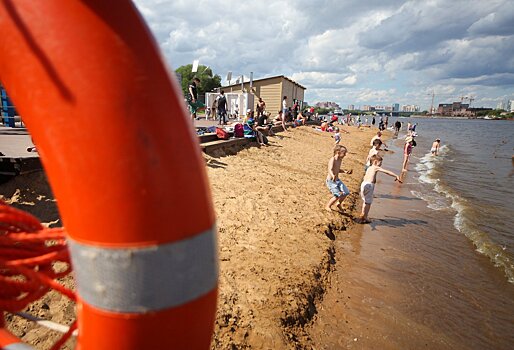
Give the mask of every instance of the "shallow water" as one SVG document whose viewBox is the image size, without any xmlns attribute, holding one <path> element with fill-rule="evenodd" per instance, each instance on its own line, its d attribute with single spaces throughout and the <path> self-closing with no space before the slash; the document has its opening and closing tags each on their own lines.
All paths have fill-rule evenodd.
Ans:
<svg viewBox="0 0 514 350">
<path fill-rule="evenodd" d="M 513 231 L 512 198 L 510 159 L 488 158 L 492 151 L 505 157 L 513 140 L 502 143 L 502 135 L 512 134 L 513 123 L 494 126 L 484 125 L 488 121 L 426 121 L 418 119 L 418 142 L 404 185 L 399 185 L 386 175 L 379 175 L 375 197 L 370 213 L 373 223 L 353 231 L 349 239 L 337 241 L 339 254 L 332 285 L 323 302 L 310 333 L 316 349 L 354 348 L 363 349 L 416 349 L 421 348 L 444 349 L 511 349 L 514 342 L 514 284 L 509 283 L 509 270 L 512 266 Z M 397 172 L 401 170 L 403 135 L 400 139 L 387 142 L 392 150 L 385 155 L 383 167 Z M 497 135 L 500 146 L 490 144 L 479 152 L 473 151 L 475 128 L 479 129 L 482 136 L 490 132 Z M 435 137 L 440 137 L 444 146 L 439 157 L 426 156 Z M 459 130 L 459 136 L 448 138 Z"/>
<path fill-rule="evenodd" d="M 466 120 L 446 120 L 414 119 L 418 121 L 419 145 L 415 151 L 420 160 L 415 167 L 417 180 L 421 183 L 412 193 L 427 201 L 430 208 L 437 210 L 444 210 L 450 207 L 454 210 L 454 227 L 467 237 L 476 247 L 477 251 L 489 258 L 494 265 L 503 270 L 507 279 L 514 284 L 514 165 L 512 157 L 514 153 L 514 123 L 506 121 Z M 431 143 L 437 137 L 442 139 L 442 153 L 437 157 L 433 157 L 429 151 Z"/>
</svg>

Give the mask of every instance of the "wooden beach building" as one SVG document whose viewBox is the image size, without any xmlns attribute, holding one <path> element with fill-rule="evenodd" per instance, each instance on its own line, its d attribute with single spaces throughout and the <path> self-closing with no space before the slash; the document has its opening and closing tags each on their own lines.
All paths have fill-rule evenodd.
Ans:
<svg viewBox="0 0 514 350">
<path fill-rule="evenodd" d="M 263 99 L 266 104 L 266 111 L 271 112 L 274 116 L 281 108 L 281 104 L 283 96 L 287 96 L 287 101 L 288 107 L 292 107 L 293 103 L 293 100 L 298 100 L 302 107 L 304 100 L 304 95 L 306 88 L 289 78 L 283 75 L 271 77 L 253 80 L 251 90 L 249 81 L 244 82 L 243 84 L 239 83 L 221 87 L 226 93 L 250 93 L 254 95 L 253 102 L 253 108 L 249 107 L 250 109 L 255 110 L 259 97 Z"/>
</svg>

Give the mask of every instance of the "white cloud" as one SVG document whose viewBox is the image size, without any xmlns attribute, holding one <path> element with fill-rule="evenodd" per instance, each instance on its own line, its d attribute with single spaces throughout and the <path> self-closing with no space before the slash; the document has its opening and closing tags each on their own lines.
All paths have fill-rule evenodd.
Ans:
<svg viewBox="0 0 514 350">
<path fill-rule="evenodd" d="M 512 95 L 514 88 L 514 3 L 510 0 L 431 0 L 427 1 L 407 0 L 293 0 L 245 1 L 227 0 L 222 3 L 205 0 L 190 1 L 178 0 L 136 0 L 136 5 L 148 23 L 170 65 L 175 68 L 198 59 L 223 78 L 229 70 L 235 75 L 254 73 L 255 78 L 285 74 L 308 88 L 305 99 L 312 103 L 321 100 L 332 100 L 341 104 L 411 103 L 427 105 L 426 89 L 453 90 L 457 96 L 471 90 L 476 91 L 478 101 L 493 101 L 497 96 Z"/>
</svg>

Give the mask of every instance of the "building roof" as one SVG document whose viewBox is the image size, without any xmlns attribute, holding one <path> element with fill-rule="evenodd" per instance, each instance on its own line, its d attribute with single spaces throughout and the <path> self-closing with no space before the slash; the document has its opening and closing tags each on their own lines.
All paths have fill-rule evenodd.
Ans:
<svg viewBox="0 0 514 350">
<path fill-rule="evenodd" d="M 253 82 L 261 81 L 278 78 L 283 78 L 289 81 L 303 89 L 306 90 L 306 88 L 300 84 L 287 77 L 283 75 L 277 75 L 279 76 L 274 76 L 258 79 L 254 79 Z M 242 83 L 237 83 L 239 84 L 233 84 L 224 86 L 221 88 L 225 88 L 233 86 L 238 86 Z M 249 83 L 249 81 L 245 81 L 244 84 Z"/>
</svg>

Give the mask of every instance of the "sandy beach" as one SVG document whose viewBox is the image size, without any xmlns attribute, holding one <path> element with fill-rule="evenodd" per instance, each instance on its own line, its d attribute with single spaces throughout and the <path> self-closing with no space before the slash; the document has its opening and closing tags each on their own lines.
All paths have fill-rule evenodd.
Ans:
<svg viewBox="0 0 514 350">
<path fill-rule="evenodd" d="M 302 348 L 310 344 L 310 337 L 303 329 L 312 319 L 329 283 L 335 264 L 335 241 L 348 236 L 347 229 L 352 223 L 351 217 L 358 198 L 357 192 L 363 173 L 363 164 L 373 132 L 368 129 L 349 128 L 350 134 L 343 134 L 343 144 L 348 147 L 349 152 L 343 163 L 343 169 L 354 169 L 353 175 L 343 175 L 342 179 L 353 192 L 344 203 L 345 213 L 327 212 L 322 209 L 331 196 L 325 184 L 327 162 L 332 153 L 334 141 L 330 133 L 322 133 L 306 125 L 270 139 L 270 146 L 245 148 L 234 155 L 217 154 L 205 156 L 217 217 L 220 267 L 220 287 L 218 309 L 212 347 L 216 349 L 239 348 L 270 348 L 279 349 Z M 18 177 L 0 187 L 3 197 L 14 206 L 32 212 L 44 222 L 59 225 L 55 204 L 43 173 L 34 173 Z M 55 293 L 50 293 L 40 301 L 30 306 L 27 311 L 46 319 L 69 324 L 73 318 L 73 304 Z M 57 335 L 14 316 L 9 316 L 9 328 L 24 340 L 40 349 L 46 348 Z M 68 347 L 73 349 L 73 341 L 69 341 Z M 73 285 L 70 278 L 65 284 Z"/>
<path fill-rule="evenodd" d="M 355 225 L 352 218 L 360 212 L 359 186 L 363 175 L 363 162 L 375 129 L 350 127 L 342 142 L 350 150 L 343 162 L 343 169 L 353 169 L 353 174 L 340 176 L 352 192 L 343 205 L 344 212 L 328 212 L 323 209 L 330 196 L 324 182 L 328 159 L 335 143 L 330 133 L 322 133 L 307 125 L 270 138 L 270 147 L 251 146 L 236 150 L 232 146 L 226 154 L 220 149 L 204 156 L 217 218 L 220 275 L 218 308 L 211 349 L 416 349 L 421 348 L 446 349 L 508 349 L 513 340 L 514 286 L 507 281 L 502 270 L 494 267 L 486 257 L 477 253 L 469 239 L 454 229 L 452 210 L 435 211 L 413 194 L 418 185 L 414 158 L 404 184 L 400 185 L 387 176 L 379 176 L 370 215 L 371 225 Z M 16 177 L 0 186 L 2 198 L 16 207 L 31 212 L 49 226 L 60 226 L 57 207 L 42 171 Z M 65 297 L 51 291 L 24 311 L 40 318 L 70 325 L 75 316 L 74 304 Z M 47 349 L 59 335 L 13 315 L 7 315 L 9 330 L 38 349 Z M 401 168 L 403 138 L 388 140 L 389 151 L 385 155 L 383 167 L 397 172 Z M 73 277 L 67 277 L 62 283 L 73 289 Z M 76 341 L 70 340 L 64 349 L 73 349 Z"/>
</svg>

